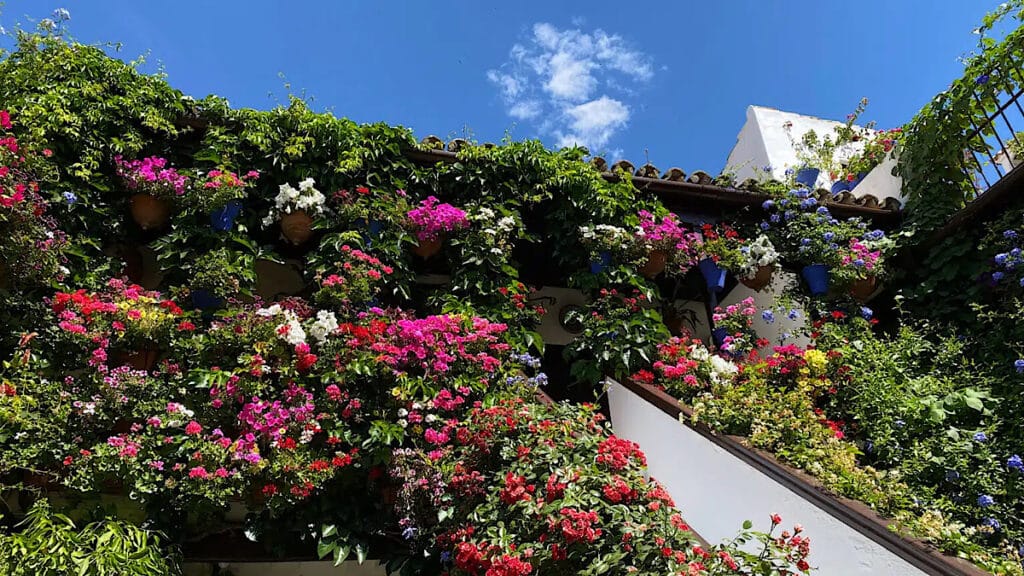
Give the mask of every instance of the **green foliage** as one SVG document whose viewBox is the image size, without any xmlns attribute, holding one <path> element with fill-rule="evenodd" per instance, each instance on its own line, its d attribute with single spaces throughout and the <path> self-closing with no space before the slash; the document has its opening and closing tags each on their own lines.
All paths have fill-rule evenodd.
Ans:
<svg viewBox="0 0 1024 576">
<path fill-rule="evenodd" d="M 90 523 L 80 527 L 65 515 L 52 512 L 46 500 L 41 498 L 32 506 L 19 531 L 8 534 L 0 533 L 0 573 L 10 576 L 173 576 L 182 572 L 180 560 L 161 546 L 163 539 L 157 534 L 122 521 L 108 520 Z"/>
</svg>

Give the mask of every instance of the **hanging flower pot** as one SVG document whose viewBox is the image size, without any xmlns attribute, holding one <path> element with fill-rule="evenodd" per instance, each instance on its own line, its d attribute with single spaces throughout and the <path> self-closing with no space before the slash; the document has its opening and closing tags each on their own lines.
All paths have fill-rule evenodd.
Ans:
<svg viewBox="0 0 1024 576">
<path fill-rule="evenodd" d="M 170 212 L 170 206 L 166 201 L 147 193 L 133 194 L 130 200 L 130 207 L 132 216 L 134 220 L 142 229 L 147 230 L 158 229 L 165 225 L 169 218 Z"/>
<path fill-rule="evenodd" d="M 760 291 L 770 283 L 774 272 L 774 266 L 761 266 L 753 276 L 745 278 L 741 278 L 740 281 L 742 283 L 747 287 L 755 291 Z"/>
<path fill-rule="evenodd" d="M 649 279 L 653 279 L 666 269 L 668 258 L 668 252 L 664 250 L 654 250 L 649 253 L 646 262 L 637 270 L 640 274 Z"/>
<path fill-rule="evenodd" d="M 152 347 L 147 347 L 132 351 L 122 353 L 120 360 L 121 364 L 132 368 L 138 370 L 149 372 L 156 366 L 161 351 L 154 346 Z"/>
<path fill-rule="evenodd" d="M 847 186 L 846 190 L 853 191 L 857 186 L 863 180 L 866 175 L 865 173 L 857 173 L 855 177 L 852 180 L 850 179 L 847 180 Z"/>
<path fill-rule="evenodd" d="M 242 210 L 242 204 L 240 200 L 235 199 L 230 201 L 221 208 L 210 213 L 210 219 L 211 227 L 216 231 L 226 232 L 232 230 L 235 220 Z"/>
<path fill-rule="evenodd" d="M 722 268 L 711 258 L 704 258 L 697 264 L 706 282 L 707 287 L 710 292 L 716 293 L 721 292 L 724 288 L 726 277 L 726 271 Z"/>
<path fill-rule="evenodd" d="M 607 251 L 601 251 L 598 255 L 598 259 L 590 262 L 590 272 L 594 274 L 598 274 L 606 270 L 611 265 L 611 253 Z"/>
<path fill-rule="evenodd" d="M 434 238 L 425 240 L 420 238 L 417 245 L 412 248 L 413 252 L 424 259 L 428 259 L 434 256 L 440 252 L 443 244 L 444 239 L 443 236 L 438 236 Z"/>
<path fill-rule="evenodd" d="M 726 328 L 715 328 L 712 332 L 712 340 L 716 347 L 720 348 L 725 344 L 725 339 L 728 335 Z"/>
<path fill-rule="evenodd" d="M 834 196 L 846 191 L 850 190 L 849 183 L 845 180 L 840 180 L 833 183 L 831 187 L 831 192 Z"/>
<path fill-rule="evenodd" d="M 797 170 L 795 176 L 795 182 L 800 185 L 813 189 L 820 173 L 820 170 L 816 168 L 804 167 Z"/>
<path fill-rule="evenodd" d="M 313 219 L 303 210 L 295 210 L 295 211 L 282 215 L 280 219 L 280 225 L 282 233 L 287 240 L 294 245 L 300 245 L 306 242 L 312 235 L 312 229 Z"/>
<path fill-rule="evenodd" d="M 203 310 L 209 310 L 216 309 L 222 306 L 223 302 L 223 299 L 207 289 L 197 289 L 191 291 L 190 295 L 194 306 L 198 309 Z"/>
<path fill-rule="evenodd" d="M 354 226 L 360 229 L 368 231 L 371 236 L 378 236 L 383 229 L 383 222 L 375 219 L 366 219 L 361 217 L 354 220 Z"/>
<path fill-rule="evenodd" d="M 861 303 L 866 302 L 875 291 L 877 284 L 877 280 L 875 276 L 870 276 L 866 278 L 859 279 L 850 286 L 849 293 L 854 299 Z"/>
<path fill-rule="evenodd" d="M 829 288 L 829 271 L 828 266 L 821 264 L 814 264 L 803 267 L 801 275 L 806 282 L 812 295 L 818 296 L 826 294 Z"/>
</svg>

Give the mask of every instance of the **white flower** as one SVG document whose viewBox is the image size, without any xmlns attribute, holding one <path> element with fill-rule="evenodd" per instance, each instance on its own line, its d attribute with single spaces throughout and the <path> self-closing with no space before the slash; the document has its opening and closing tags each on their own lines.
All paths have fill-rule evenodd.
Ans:
<svg viewBox="0 0 1024 576">
<path fill-rule="evenodd" d="M 730 361 L 720 356 L 715 355 L 710 357 L 711 371 L 711 377 L 715 384 L 724 384 L 732 381 L 733 377 L 738 373 L 738 367 Z"/>
<path fill-rule="evenodd" d="M 404 418 L 408 415 L 408 411 L 406 409 L 402 408 L 400 409 L 399 409 L 397 413 L 400 418 Z"/>
<path fill-rule="evenodd" d="M 515 219 L 509 216 L 507 216 L 498 220 L 497 227 L 504 232 L 507 232 L 513 230 L 515 226 Z"/>
<path fill-rule="evenodd" d="M 315 182 L 313 178 L 307 178 L 299 182 L 299 189 L 305 191 L 314 190 Z"/>
<path fill-rule="evenodd" d="M 287 183 L 279 185 L 279 191 L 275 199 L 275 203 L 269 214 L 261 220 L 264 226 L 269 226 L 283 214 L 288 214 L 300 209 L 313 214 L 319 214 L 323 212 L 326 199 L 322 193 L 314 187 L 316 182 L 310 177 L 301 181 L 298 189 Z"/>
<path fill-rule="evenodd" d="M 309 327 L 309 335 L 313 337 L 319 344 L 323 344 L 326 340 L 328 335 L 334 332 L 338 327 L 338 322 L 333 312 L 320 310 L 317 314 L 317 320 Z"/>
<path fill-rule="evenodd" d="M 263 317 L 271 317 L 276 316 L 282 312 L 281 304 L 275 304 L 269 307 L 257 310 L 256 314 Z"/>
<path fill-rule="evenodd" d="M 433 414 L 430 414 L 425 417 L 425 421 L 428 423 L 432 423 L 436 421 L 437 420 L 437 416 Z"/>
</svg>

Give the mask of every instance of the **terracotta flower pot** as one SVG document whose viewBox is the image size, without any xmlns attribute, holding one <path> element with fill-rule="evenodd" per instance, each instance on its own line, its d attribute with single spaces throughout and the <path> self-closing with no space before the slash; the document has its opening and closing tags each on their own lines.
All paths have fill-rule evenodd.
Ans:
<svg viewBox="0 0 1024 576">
<path fill-rule="evenodd" d="M 666 313 L 663 318 L 663 322 L 669 330 L 671 334 L 677 336 L 681 335 L 684 320 L 682 316 L 672 313 Z"/>
<path fill-rule="evenodd" d="M 312 226 L 313 220 L 304 210 L 299 210 L 283 215 L 280 220 L 280 225 L 282 233 L 287 240 L 295 245 L 300 245 L 307 241 L 312 235 Z"/>
<path fill-rule="evenodd" d="M 877 278 L 871 275 L 870 277 L 857 280 L 850 286 L 849 293 L 853 298 L 859 302 L 864 302 L 875 292 L 877 284 Z"/>
<path fill-rule="evenodd" d="M 159 358 L 160 350 L 153 348 L 147 348 L 121 353 L 118 359 L 121 365 L 125 365 L 137 370 L 149 371 L 154 368 Z"/>
<path fill-rule="evenodd" d="M 743 285 L 755 291 L 760 291 L 770 283 L 774 272 L 774 266 L 761 266 L 753 277 L 745 278 L 741 278 L 740 280 Z"/>
<path fill-rule="evenodd" d="M 652 279 L 656 277 L 666 269 L 668 258 L 668 252 L 663 250 L 655 250 L 649 253 L 647 260 L 637 271 L 648 279 Z"/>
<path fill-rule="evenodd" d="M 427 260 L 440 252 L 443 244 L 444 238 L 439 236 L 437 238 L 429 240 L 419 240 L 418 245 L 414 246 L 412 249 L 415 254 Z"/>
<path fill-rule="evenodd" d="M 142 193 L 133 195 L 130 200 L 130 206 L 132 217 L 139 226 L 145 230 L 158 229 L 165 225 L 169 218 L 170 212 L 170 207 L 168 203 L 147 193 Z"/>
</svg>

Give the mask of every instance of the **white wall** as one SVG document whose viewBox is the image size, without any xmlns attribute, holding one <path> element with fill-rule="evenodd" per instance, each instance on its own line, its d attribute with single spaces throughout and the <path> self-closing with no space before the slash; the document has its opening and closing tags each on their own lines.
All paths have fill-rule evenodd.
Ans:
<svg viewBox="0 0 1024 576">
<path fill-rule="evenodd" d="M 367 561 L 360 565 L 353 561 L 347 561 L 336 567 L 329 561 L 323 562 L 241 562 L 219 563 L 222 575 L 229 574 L 233 576 L 384 576 L 386 573 L 383 566 L 376 561 Z M 186 563 L 184 567 L 184 576 L 210 576 L 214 573 L 213 564 L 209 563 Z"/>
<path fill-rule="evenodd" d="M 791 528 L 794 523 L 801 523 L 812 542 L 810 564 L 818 568 L 820 574 L 831 576 L 921 576 L 925 573 L 752 467 L 617 383 L 611 380 L 608 392 L 613 429 L 616 435 L 637 442 L 646 454 L 650 475 L 662 483 L 681 508 L 681 515 L 694 530 L 711 543 L 717 543 L 733 536 L 745 520 L 754 521 L 755 529 L 767 527 L 770 514 L 777 513 L 783 517 L 783 526 Z"/>
<path fill-rule="evenodd" d="M 810 338 L 805 335 L 808 316 L 804 309 L 796 306 L 799 316 L 795 321 L 788 318 L 788 309 L 781 311 L 775 309 L 778 300 L 788 284 L 798 282 L 799 278 L 793 273 L 777 269 L 773 275 L 771 283 L 759 292 L 752 290 L 740 283 L 719 303 L 722 308 L 739 302 L 748 297 L 753 297 L 757 312 L 754 318 L 753 327 L 758 336 L 769 340 L 769 346 L 761 350 L 762 354 L 770 353 L 773 346 L 781 344 L 795 344 L 805 348 L 810 342 Z M 773 309 L 775 320 L 770 324 L 763 319 L 761 312 L 766 309 Z M 781 336 L 787 333 L 791 335 L 785 342 L 780 341 Z"/>
</svg>

